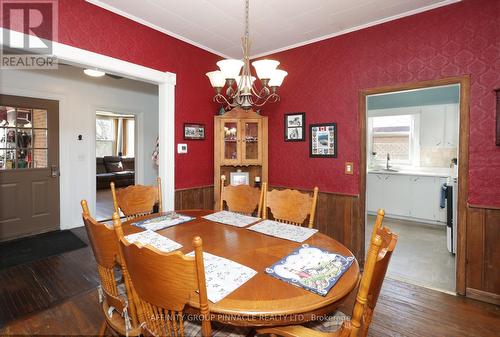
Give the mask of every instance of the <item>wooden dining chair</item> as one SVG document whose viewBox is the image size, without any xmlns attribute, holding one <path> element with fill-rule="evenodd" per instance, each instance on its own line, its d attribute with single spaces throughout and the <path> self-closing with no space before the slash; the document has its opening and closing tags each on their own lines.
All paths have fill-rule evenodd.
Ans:
<svg viewBox="0 0 500 337">
<path fill-rule="evenodd" d="M 351 320 L 345 320 L 340 328 L 335 331 L 328 331 L 335 322 L 330 322 L 327 320 L 323 322 L 313 322 L 307 323 L 308 327 L 299 325 L 267 328 L 257 330 L 258 334 L 273 334 L 286 337 L 367 337 L 368 330 L 388 266 L 393 251 L 397 242 L 397 235 L 391 232 L 389 228 L 383 227 L 382 223 L 384 215 L 384 210 L 379 210 L 378 212 L 365 262 L 365 266 L 353 310 Z M 339 317 L 342 315 L 334 315 Z"/>
<path fill-rule="evenodd" d="M 289 189 L 281 190 L 274 190 L 270 191 L 264 190 L 264 195 L 263 218 L 268 220 L 268 207 L 276 221 L 294 225 L 302 226 L 308 217 L 309 217 L 307 224 L 308 228 L 313 228 L 319 188 L 315 186 L 312 197 L 309 193 L 303 193 L 296 190 Z"/>
<path fill-rule="evenodd" d="M 264 182 L 261 189 L 247 185 L 231 185 L 225 186 L 225 178 L 223 175 L 221 178 L 220 205 L 220 211 L 225 210 L 224 204 L 226 205 L 228 211 L 234 212 L 247 215 L 253 215 L 257 209 L 256 217 L 262 217 L 262 211 L 264 191 L 267 187 L 267 183 Z"/>
<path fill-rule="evenodd" d="M 159 176 L 157 179 L 157 187 L 141 185 L 131 185 L 125 188 L 119 189 L 115 189 L 115 186 L 113 182 L 110 183 L 113 198 L 114 210 L 117 214 L 121 210 L 128 220 L 141 216 L 151 214 L 153 213 L 154 204 L 158 204 L 158 212 L 162 213 L 162 201 L 161 180 Z"/>
<path fill-rule="evenodd" d="M 82 216 L 90 243 L 95 257 L 100 284 L 99 291 L 99 298 L 104 319 L 99 332 L 99 336 L 104 336 L 107 328 L 111 329 L 120 335 L 139 336 L 141 331 L 138 321 L 136 308 L 133 297 L 131 295 L 130 286 L 126 281 L 126 273 L 121 266 L 119 256 L 119 248 L 117 238 L 114 229 L 98 222 L 90 216 L 87 203 L 84 199 L 81 202 L 83 212 Z M 119 284 L 116 280 L 115 271 L 116 267 L 120 268 L 125 282 L 124 284 Z"/>
<path fill-rule="evenodd" d="M 206 336 L 227 336 L 242 337 L 249 334 L 250 329 L 221 325 L 218 330 L 212 329 L 206 286 L 203 256 L 202 240 L 199 236 L 193 237 L 194 257 L 185 255 L 179 251 L 164 253 L 151 246 L 128 242 L 124 236 L 120 219 L 116 211 L 113 215 L 113 221 L 120 248 L 120 254 L 131 283 L 132 291 L 137 297 L 137 303 L 141 310 L 140 320 L 143 327 L 143 333 L 154 336 Z M 187 304 L 193 300 L 199 304 L 201 319 L 194 322 L 184 319 L 184 310 Z"/>
</svg>

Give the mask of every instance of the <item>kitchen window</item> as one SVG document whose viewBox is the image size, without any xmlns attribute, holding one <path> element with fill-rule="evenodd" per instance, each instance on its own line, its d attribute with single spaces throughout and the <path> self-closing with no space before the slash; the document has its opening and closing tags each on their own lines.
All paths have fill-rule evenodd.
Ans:
<svg viewBox="0 0 500 337">
<path fill-rule="evenodd" d="M 372 162 L 374 164 L 385 164 L 388 153 L 390 156 L 390 163 L 404 165 L 418 165 L 419 159 L 419 147 L 418 130 L 419 115 L 415 114 L 408 114 L 404 115 L 378 116 L 368 118 L 369 144 L 368 144 Z"/>
</svg>

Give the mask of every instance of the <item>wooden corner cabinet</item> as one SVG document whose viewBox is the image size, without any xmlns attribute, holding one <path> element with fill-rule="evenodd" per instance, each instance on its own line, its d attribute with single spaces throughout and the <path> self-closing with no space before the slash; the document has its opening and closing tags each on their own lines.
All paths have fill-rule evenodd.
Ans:
<svg viewBox="0 0 500 337">
<path fill-rule="evenodd" d="M 221 176 L 226 175 L 226 184 L 230 184 L 230 172 L 249 172 L 249 185 L 253 186 L 255 183 L 255 178 L 260 176 L 260 182 L 267 182 L 268 178 L 268 118 L 260 115 L 252 110 L 246 110 L 239 108 L 235 108 L 222 115 L 214 117 L 214 191 L 215 209 L 220 208 L 220 192 Z"/>
</svg>

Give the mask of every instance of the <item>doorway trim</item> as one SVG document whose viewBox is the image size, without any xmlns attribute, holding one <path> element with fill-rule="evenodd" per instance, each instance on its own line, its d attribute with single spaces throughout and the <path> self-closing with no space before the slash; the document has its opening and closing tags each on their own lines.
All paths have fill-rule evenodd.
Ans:
<svg viewBox="0 0 500 337">
<path fill-rule="evenodd" d="M 164 72 L 136 64 L 53 41 L 51 41 L 53 49 L 52 53 L 58 60 L 71 65 L 82 67 L 97 68 L 110 73 L 132 79 L 158 85 L 159 103 L 159 108 L 158 112 L 160 156 L 159 165 L 159 175 L 162 180 L 164 209 L 173 211 L 175 198 L 175 154 L 174 150 L 175 144 L 175 96 L 176 74 L 169 72 Z M 27 37 L 25 34 L 0 27 L 0 45 L 5 47 L 3 37 L 9 34 L 16 40 L 24 41 Z M 73 209 L 73 205 L 61 205 L 66 200 L 65 196 L 72 194 L 71 186 L 64 186 L 61 178 L 60 191 L 60 207 L 61 211 L 66 208 Z M 63 218 L 61 213 L 61 228 L 71 227 L 74 223 L 63 223 Z M 80 197 L 95 201 L 95 188 L 91 195 Z M 64 166 L 60 164 L 62 176 L 71 174 L 62 170 Z M 60 136 L 63 131 L 61 127 Z"/>
<path fill-rule="evenodd" d="M 359 225 L 361 236 L 361 247 L 365 246 L 365 235 L 366 189 L 366 163 L 367 159 L 366 154 L 366 100 L 369 95 L 379 94 L 456 84 L 460 84 L 459 143 L 459 153 L 458 182 L 459 186 L 457 206 L 458 210 L 456 266 L 456 292 L 461 295 L 465 295 L 466 285 L 466 252 L 467 204 L 469 177 L 468 178 L 469 156 L 469 119 L 470 97 L 470 75 L 465 75 L 434 80 L 414 82 L 410 83 L 365 89 L 361 90 L 359 94 L 359 108 L 358 119 L 360 134 L 360 138 L 359 191 L 360 195 L 359 208 Z"/>
</svg>

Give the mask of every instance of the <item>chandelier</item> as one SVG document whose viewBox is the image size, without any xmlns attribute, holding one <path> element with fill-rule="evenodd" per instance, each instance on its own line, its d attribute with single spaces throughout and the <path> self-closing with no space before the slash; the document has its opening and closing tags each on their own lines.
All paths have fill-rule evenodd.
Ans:
<svg viewBox="0 0 500 337">
<path fill-rule="evenodd" d="M 219 61 L 216 63 L 220 70 L 213 71 L 206 73 L 212 86 L 216 92 L 213 100 L 221 104 L 225 105 L 227 109 L 238 106 L 244 109 L 249 109 L 253 107 L 260 107 L 269 102 L 276 102 L 281 99 L 277 92 L 287 74 L 286 71 L 278 69 L 279 61 L 265 59 L 252 62 L 252 64 L 260 81 L 260 89 L 255 83 L 256 77 L 252 76 L 251 72 L 249 55 L 250 51 L 249 26 L 249 0 L 246 0 L 245 13 L 245 31 L 242 40 L 243 60 L 235 59 L 227 59 Z M 221 94 L 224 87 L 226 86 L 225 95 Z"/>
</svg>

